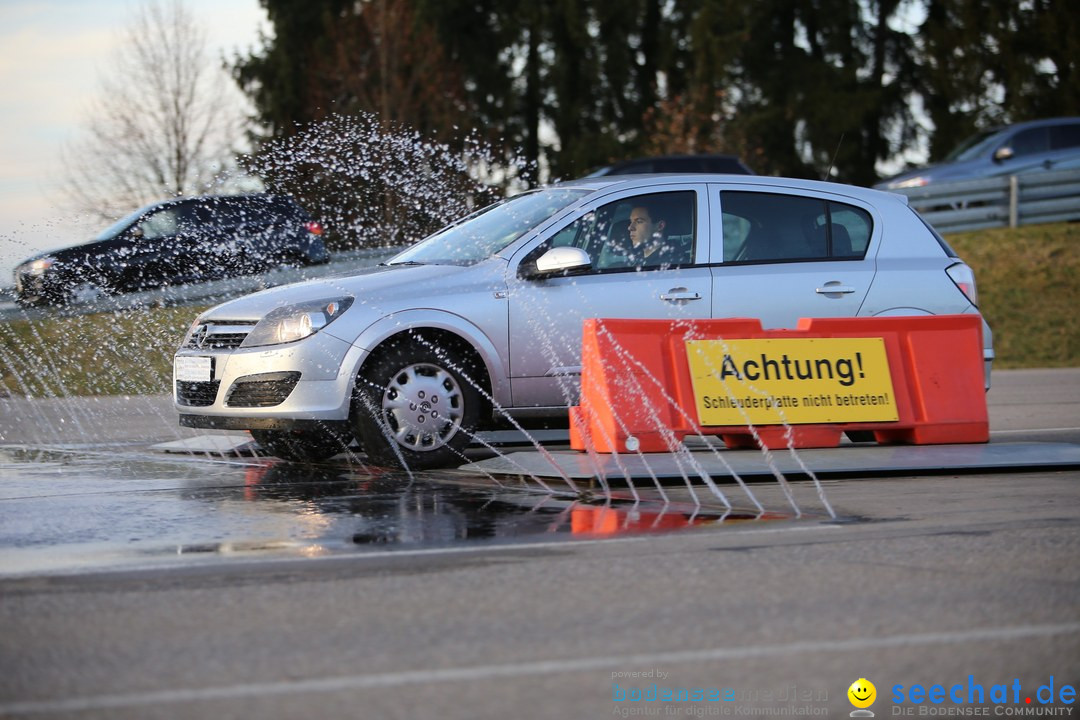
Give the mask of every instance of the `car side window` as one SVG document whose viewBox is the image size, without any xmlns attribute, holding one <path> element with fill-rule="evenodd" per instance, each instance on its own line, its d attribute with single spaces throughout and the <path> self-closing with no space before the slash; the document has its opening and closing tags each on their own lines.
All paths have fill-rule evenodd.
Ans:
<svg viewBox="0 0 1080 720">
<path fill-rule="evenodd" d="M 247 202 L 239 200 L 233 200 L 222 206 L 221 211 L 223 222 L 229 226 L 245 226 L 264 227 L 272 224 L 277 219 L 272 207 L 268 202 Z"/>
<path fill-rule="evenodd" d="M 791 195 L 735 191 L 722 191 L 721 196 L 722 217 L 725 232 L 731 227 L 734 233 L 732 238 L 725 237 L 725 262 L 771 262 L 827 258 L 827 237 L 825 229 L 817 221 L 825 212 L 824 200 Z"/>
<path fill-rule="evenodd" d="M 142 237 L 147 240 L 152 240 L 176 235 L 178 227 L 178 214 L 176 209 L 168 208 L 156 212 L 146 217 L 138 223 L 138 227 L 142 232 Z"/>
<path fill-rule="evenodd" d="M 572 246 L 585 250 L 590 256 L 593 272 L 609 272 L 665 269 L 689 265 L 694 263 L 696 242 L 694 221 L 696 193 L 691 190 L 633 196 L 604 205 L 584 215 L 560 230 L 549 240 L 530 254 L 532 260 L 551 247 Z"/>
<path fill-rule="evenodd" d="M 858 207 L 830 201 L 826 203 L 827 217 L 822 221 L 828 223 L 829 231 L 830 257 L 838 259 L 863 259 L 869 246 L 872 230 L 872 218 L 868 212 Z"/>
<path fill-rule="evenodd" d="M 615 175 L 632 174 L 646 174 L 655 172 L 653 161 L 649 160 L 637 161 L 639 162 L 628 163 L 612 170 L 609 174 Z"/>
<path fill-rule="evenodd" d="M 1015 135 L 1009 144 L 1013 152 L 1014 156 L 1022 156 L 1049 151 L 1049 133 L 1046 127 L 1028 129 L 1020 132 Z"/>
<path fill-rule="evenodd" d="M 199 223 L 205 227 L 218 228 L 232 228 L 242 223 L 241 210 L 236 204 L 226 199 L 215 199 L 198 205 L 195 211 Z"/>
<path fill-rule="evenodd" d="M 872 219 L 866 211 L 851 205 L 802 196 L 740 191 L 722 191 L 721 198 L 724 257 L 724 263 L 744 263 L 783 262 L 840 259 L 860 259 L 865 256 L 872 232 Z"/>
<path fill-rule="evenodd" d="M 597 211 L 601 245 L 589 249 L 595 269 L 602 271 L 625 270 L 649 270 L 685 266 L 693 263 L 695 243 L 694 226 L 695 194 L 692 190 L 634 196 L 604 206 Z"/>
<path fill-rule="evenodd" d="M 695 157 L 688 157 L 686 158 L 668 158 L 663 163 L 659 163 L 650 169 L 650 172 L 681 173 L 688 173 L 703 172 L 702 161 Z"/>
<path fill-rule="evenodd" d="M 1055 126 L 1051 128 L 1051 145 L 1052 149 L 1066 149 L 1080 146 L 1080 123 L 1072 123 Z"/>
<path fill-rule="evenodd" d="M 177 207 L 178 212 L 177 219 L 179 231 L 186 233 L 198 232 L 206 227 L 206 218 L 201 205 L 197 203 L 188 203 Z"/>
</svg>

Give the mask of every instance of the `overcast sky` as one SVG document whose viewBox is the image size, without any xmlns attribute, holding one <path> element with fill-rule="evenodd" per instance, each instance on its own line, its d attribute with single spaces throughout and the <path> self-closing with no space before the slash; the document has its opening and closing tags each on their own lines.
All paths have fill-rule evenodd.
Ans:
<svg viewBox="0 0 1080 720">
<path fill-rule="evenodd" d="M 61 175 L 60 148 L 84 122 L 88 106 L 98 87 L 98 78 L 108 70 L 112 52 L 124 28 L 132 21 L 139 0 L 0 0 L 0 287 L 12 285 L 11 271 L 16 263 L 41 250 L 73 244 L 92 237 L 102 227 L 99 221 L 86 222 L 64 208 L 64 200 L 57 187 Z M 265 25 L 265 15 L 257 0 L 186 0 L 187 7 L 207 31 L 211 53 L 230 57 L 257 44 L 259 27 Z"/>
</svg>

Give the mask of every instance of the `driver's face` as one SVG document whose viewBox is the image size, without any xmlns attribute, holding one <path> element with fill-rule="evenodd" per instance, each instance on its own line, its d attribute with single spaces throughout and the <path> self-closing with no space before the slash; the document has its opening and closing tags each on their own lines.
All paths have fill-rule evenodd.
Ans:
<svg viewBox="0 0 1080 720">
<path fill-rule="evenodd" d="M 630 238 L 634 246 L 637 246 L 651 238 L 655 231 L 655 226 L 650 217 L 647 209 L 639 207 L 631 211 L 629 223 L 629 232 Z"/>
</svg>

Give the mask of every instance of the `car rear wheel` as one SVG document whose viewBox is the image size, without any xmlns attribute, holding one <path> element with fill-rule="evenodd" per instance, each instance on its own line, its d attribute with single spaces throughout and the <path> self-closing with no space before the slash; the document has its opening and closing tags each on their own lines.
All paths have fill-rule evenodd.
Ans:
<svg viewBox="0 0 1080 720">
<path fill-rule="evenodd" d="M 251 434 L 260 447 L 269 454 L 285 460 L 300 462 L 318 462 L 345 451 L 351 439 L 332 431 L 319 432 L 308 430 L 301 431 L 281 430 L 251 430 Z"/>
<path fill-rule="evenodd" d="M 423 469 L 449 466 L 463 463 L 463 454 L 480 419 L 481 396 L 475 387 L 476 369 L 460 354 L 446 347 L 430 347 L 419 344 L 397 345 L 378 355 L 365 367 L 358 379 L 353 405 L 353 421 L 355 431 L 372 462 L 383 466 Z"/>
<path fill-rule="evenodd" d="M 66 299 L 68 303 L 81 304 L 92 303 L 109 295 L 110 291 L 106 283 L 96 279 L 78 281 L 69 288 Z"/>
</svg>

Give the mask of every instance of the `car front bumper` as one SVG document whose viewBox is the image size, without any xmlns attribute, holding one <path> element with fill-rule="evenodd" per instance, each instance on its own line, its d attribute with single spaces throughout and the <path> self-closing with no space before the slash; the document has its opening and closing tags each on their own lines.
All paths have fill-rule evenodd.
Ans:
<svg viewBox="0 0 1080 720">
<path fill-rule="evenodd" d="M 177 352 L 176 358 L 211 358 L 211 376 L 209 380 L 193 382 L 178 380 L 174 360 L 173 390 L 174 406 L 181 416 L 180 424 L 189 427 L 229 429 L 282 429 L 309 422 L 343 421 L 348 419 L 355 373 L 367 352 L 326 333 L 318 333 L 303 340 L 283 345 L 229 350 L 203 350 L 184 348 Z M 251 393 L 237 393 L 247 384 L 286 376 L 295 383 L 281 390 L 282 399 L 260 394 L 261 404 L 252 404 Z M 249 400 L 241 403 L 235 399 L 244 394 Z"/>
<path fill-rule="evenodd" d="M 24 303 L 57 302 L 64 297 L 64 289 L 63 284 L 55 275 L 18 270 L 14 275 L 16 295 L 19 300 Z"/>
</svg>

